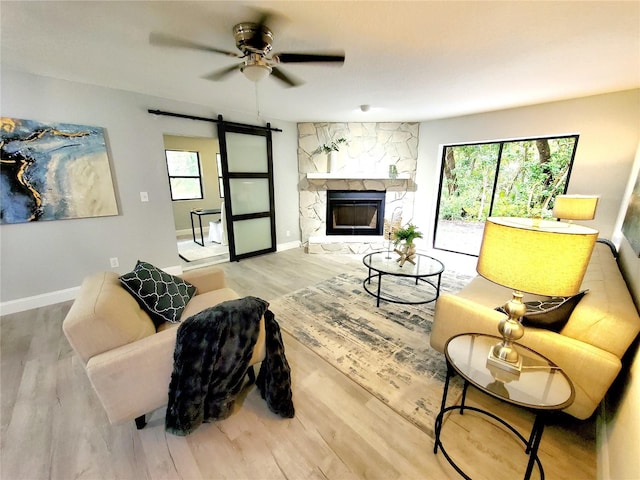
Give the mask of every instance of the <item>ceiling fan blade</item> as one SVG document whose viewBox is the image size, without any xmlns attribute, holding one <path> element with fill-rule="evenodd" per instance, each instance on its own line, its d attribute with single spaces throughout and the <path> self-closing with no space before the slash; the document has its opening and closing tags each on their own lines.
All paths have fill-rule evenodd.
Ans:
<svg viewBox="0 0 640 480">
<path fill-rule="evenodd" d="M 277 67 L 272 67 L 271 75 L 272 75 L 276 78 L 284 83 L 290 87 L 295 87 L 303 84 L 304 82 L 288 74 L 285 74 L 282 70 Z"/>
<path fill-rule="evenodd" d="M 202 77 L 204 79 L 215 81 L 219 81 L 223 79 L 236 70 L 239 70 L 243 63 L 239 63 L 241 64 L 232 65 L 228 67 L 218 70 Z"/>
<path fill-rule="evenodd" d="M 223 54 L 229 56 L 238 58 L 242 56 L 237 53 L 212 47 L 187 40 L 162 33 L 156 33 L 152 32 L 149 37 L 150 44 L 157 46 L 161 46 L 193 49 L 210 52 Z"/>
<path fill-rule="evenodd" d="M 344 64 L 345 57 L 344 52 L 326 52 L 324 53 L 278 53 L 273 55 L 274 60 L 280 63 L 295 63 L 314 62 L 337 63 Z"/>
</svg>

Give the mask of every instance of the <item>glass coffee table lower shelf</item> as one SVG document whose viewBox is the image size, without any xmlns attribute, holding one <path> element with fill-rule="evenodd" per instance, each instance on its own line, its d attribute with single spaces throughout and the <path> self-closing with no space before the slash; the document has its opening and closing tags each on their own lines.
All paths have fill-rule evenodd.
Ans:
<svg viewBox="0 0 640 480">
<path fill-rule="evenodd" d="M 491 346 L 502 341 L 499 337 L 475 333 L 456 335 L 448 340 L 445 346 L 445 353 L 447 364 L 447 372 L 440 411 L 435 421 L 435 432 L 434 455 L 440 450 L 450 465 L 465 479 L 471 479 L 456 463 L 446 451 L 440 437 L 445 413 L 449 412 L 463 414 L 466 410 L 475 412 L 495 420 L 512 432 L 525 445 L 525 452 L 528 456 L 528 462 L 524 476 L 525 480 L 530 478 L 535 464 L 539 468 L 540 479 L 544 479 L 544 470 L 537 454 L 547 417 L 551 413 L 567 408 L 573 401 L 575 392 L 572 383 L 565 373 L 551 361 L 531 349 L 518 344 L 516 347 L 523 360 L 522 371 L 517 375 L 486 363 Z M 494 413 L 465 404 L 466 396 L 469 384 L 484 393 L 507 403 L 525 408 L 535 413 L 535 419 L 528 438 L 523 435 L 514 427 Z M 447 397 L 450 379 L 458 373 L 464 381 L 463 391 L 460 404 L 450 406 L 446 406 Z"/>
</svg>

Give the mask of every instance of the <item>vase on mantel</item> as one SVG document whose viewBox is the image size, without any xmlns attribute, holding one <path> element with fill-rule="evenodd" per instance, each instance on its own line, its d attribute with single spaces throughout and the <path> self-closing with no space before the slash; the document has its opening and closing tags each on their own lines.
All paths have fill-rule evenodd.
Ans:
<svg viewBox="0 0 640 480">
<path fill-rule="evenodd" d="M 331 173 L 333 168 L 335 168 L 335 167 L 337 163 L 337 151 L 330 151 L 327 155 L 327 173 Z"/>
</svg>

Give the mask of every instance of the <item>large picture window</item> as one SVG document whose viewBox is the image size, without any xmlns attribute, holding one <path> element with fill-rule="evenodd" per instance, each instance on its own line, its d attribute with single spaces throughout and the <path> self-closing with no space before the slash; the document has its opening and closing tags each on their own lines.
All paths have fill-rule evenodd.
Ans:
<svg viewBox="0 0 640 480">
<path fill-rule="evenodd" d="M 180 200 L 186 200 L 203 199 L 203 193 L 200 162 L 198 152 L 169 150 L 165 151 L 170 185 L 171 199 L 175 201 Z"/>
<path fill-rule="evenodd" d="M 477 256 L 479 253 L 485 219 L 490 216 L 535 217 L 550 218 L 555 197 L 566 192 L 577 145 L 578 135 L 559 137 L 444 146 L 433 244 L 434 248 Z"/>
</svg>

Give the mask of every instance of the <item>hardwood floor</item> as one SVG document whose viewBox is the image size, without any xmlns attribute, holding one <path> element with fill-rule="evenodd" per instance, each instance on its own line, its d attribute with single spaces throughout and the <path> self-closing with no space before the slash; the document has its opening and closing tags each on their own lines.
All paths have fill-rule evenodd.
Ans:
<svg viewBox="0 0 640 480">
<path fill-rule="evenodd" d="M 433 455 L 433 439 L 412 425 L 285 332 L 286 355 L 291 365 L 296 418 L 284 419 L 272 414 L 253 386 L 244 391 L 234 414 L 222 422 L 204 425 L 186 438 L 164 433 L 164 409 L 153 412 L 145 429 L 138 431 L 133 423 L 111 427 L 101 408 L 81 364 L 73 354 L 60 328 L 71 302 L 5 316 L 1 320 L 1 408 L 0 412 L 1 452 L 0 479 L 189 479 L 212 478 L 247 479 L 385 479 L 408 478 L 423 479 L 460 478 L 440 453 Z M 221 265 L 226 272 L 228 284 L 241 295 L 254 295 L 269 300 L 352 269 L 363 266 L 359 256 L 308 255 L 297 249 Z M 445 421 L 442 438 L 448 451 L 473 478 L 509 479 L 522 477 L 526 461 L 521 446 L 506 432 L 468 412 L 463 417 L 453 415 Z M 544 432 L 540 454 L 547 479 L 596 479 L 594 421 L 579 422 L 567 416 L 559 416 Z M 531 426 L 531 415 L 470 390 L 470 402 L 499 413 L 525 433 Z"/>
</svg>

